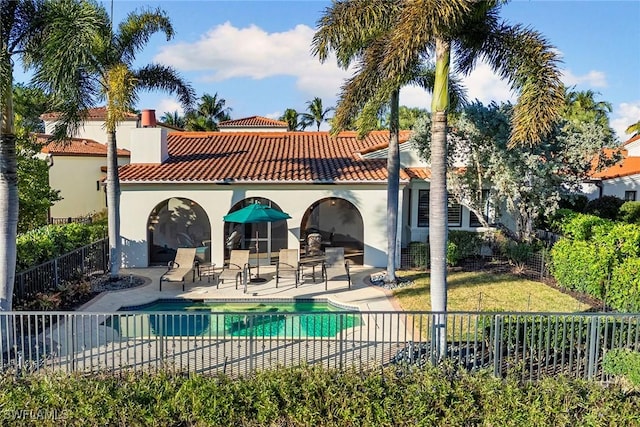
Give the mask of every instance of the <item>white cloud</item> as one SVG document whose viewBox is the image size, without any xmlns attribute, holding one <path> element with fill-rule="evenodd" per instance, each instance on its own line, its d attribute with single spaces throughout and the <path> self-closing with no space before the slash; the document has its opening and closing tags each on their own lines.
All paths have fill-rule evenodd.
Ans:
<svg viewBox="0 0 640 427">
<path fill-rule="evenodd" d="M 164 45 L 153 61 L 172 66 L 182 71 L 198 71 L 203 73 L 202 80 L 209 82 L 217 82 L 234 78 L 263 79 L 276 76 L 291 76 L 296 78 L 296 87 L 307 94 L 328 99 L 335 96 L 342 82 L 350 73 L 338 68 L 334 58 L 330 58 L 323 64 L 309 53 L 314 30 L 306 25 L 299 25 L 288 31 L 273 33 L 268 33 L 259 27 L 254 25 L 243 28 L 234 27 L 229 21 L 211 29 L 193 44 L 184 42 Z"/>
<path fill-rule="evenodd" d="M 608 86 L 605 73 L 601 71 L 592 70 L 585 74 L 580 76 L 573 74 L 571 70 L 567 69 L 565 70 L 561 70 L 562 74 L 562 80 L 565 85 L 570 86 L 583 85 L 591 87 L 599 88 L 603 88 Z"/>
<path fill-rule="evenodd" d="M 159 120 L 163 116 L 165 112 L 172 113 L 176 110 L 180 116 L 185 113 L 180 103 L 178 103 L 175 99 L 165 98 L 159 101 L 155 109 L 156 111 L 156 115 Z"/>
<path fill-rule="evenodd" d="M 629 139 L 630 135 L 625 133 L 626 128 L 640 120 L 640 100 L 632 102 L 619 104 L 614 110 L 613 116 L 610 122 L 611 126 L 614 130 L 619 138 L 623 142 Z"/>
<path fill-rule="evenodd" d="M 499 103 L 510 101 L 514 103 L 516 99 L 510 88 L 508 83 L 495 74 L 487 64 L 483 62 L 478 62 L 475 68 L 468 76 L 463 79 L 463 83 L 467 90 L 467 99 L 471 102 L 478 100 L 485 104 L 489 104 L 492 100 Z"/>
</svg>

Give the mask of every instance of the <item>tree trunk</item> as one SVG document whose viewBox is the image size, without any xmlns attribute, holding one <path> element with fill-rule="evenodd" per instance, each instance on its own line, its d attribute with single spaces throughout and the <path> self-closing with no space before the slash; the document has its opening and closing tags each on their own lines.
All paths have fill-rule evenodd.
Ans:
<svg viewBox="0 0 640 427">
<path fill-rule="evenodd" d="M 431 168 L 429 211 L 430 277 L 431 308 L 434 313 L 433 325 L 434 329 L 433 333 L 434 355 L 442 359 L 446 354 L 446 320 L 447 300 L 447 273 L 446 262 L 448 226 L 447 219 L 447 186 L 446 182 L 447 152 L 447 110 L 449 106 L 448 91 L 450 52 L 450 45 L 448 41 L 438 38 L 436 42 L 436 71 L 432 105 Z"/>
<path fill-rule="evenodd" d="M 386 280 L 390 283 L 396 281 L 396 275 L 398 224 L 399 188 L 400 165 L 399 142 L 399 89 L 392 93 L 391 99 L 390 120 L 390 135 L 389 139 L 387 163 L 388 175 L 387 200 L 387 230 L 388 246 L 387 275 Z"/>
<path fill-rule="evenodd" d="M 12 84 L 12 79 L 1 82 L 0 93 L 0 235 L 0 311 L 10 311 L 12 307 L 12 301 L 14 288 L 16 259 L 16 242 L 19 205 L 15 133 Z M 11 70 L 11 63 L 5 65 Z"/>
<path fill-rule="evenodd" d="M 110 251 L 109 250 L 110 275 L 113 279 L 118 276 L 121 262 L 120 225 L 120 214 L 119 210 L 120 194 L 120 190 L 118 170 L 118 162 L 116 138 L 116 131 L 107 131 L 107 188 L 108 220 L 108 232 Z"/>
</svg>

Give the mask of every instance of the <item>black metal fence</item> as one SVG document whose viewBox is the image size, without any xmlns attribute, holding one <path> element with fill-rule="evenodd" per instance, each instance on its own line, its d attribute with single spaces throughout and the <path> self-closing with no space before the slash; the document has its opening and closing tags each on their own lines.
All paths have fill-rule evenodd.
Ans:
<svg viewBox="0 0 640 427">
<path fill-rule="evenodd" d="M 532 254 L 521 260 L 517 261 L 502 255 L 478 255 L 461 260 L 458 266 L 464 270 L 469 271 L 479 271 L 490 270 L 494 272 L 515 272 L 520 275 L 529 279 L 543 282 L 553 280 L 553 277 L 550 272 L 550 264 L 551 258 L 548 250 L 544 250 Z M 428 268 L 428 250 L 426 245 L 411 245 L 407 248 L 402 250 L 401 255 L 401 269 L 424 269 Z"/>
<path fill-rule="evenodd" d="M 35 371 L 54 370 L 85 372 L 108 370 L 115 372 L 173 369 L 178 371 L 214 374 L 245 375 L 262 369 L 303 364 L 318 364 L 328 367 L 344 368 L 349 367 L 369 368 L 390 365 L 425 365 L 445 358 L 469 371 L 488 369 L 499 377 L 516 370 L 523 379 L 535 380 L 547 376 L 560 374 L 606 382 L 609 378 L 602 368 L 603 357 L 612 349 L 640 350 L 640 314 L 563 313 L 405 312 L 348 311 L 315 313 L 212 312 L 208 309 L 188 312 L 123 312 L 101 313 L 73 312 L 26 312 L 0 313 L 0 339 L 1 370 Z"/>
<path fill-rule="evenodd" d="M 49 217 L 49 224 L 57 225 L 64 224 L 74 223 L 91 224 L 92 222 L 92 217 Z"/>
<path fill-rule="evenodd" d="M 106 272 L 108 268 L 108 258 L 109 250 L 108 239 L 102 239 L 49 261 L 16 274 L 14 288 L 14 303 L 31 299 L 38 293 L 56 289 L 62 284 L 67 281 L 100 272 Z"/>
</svg>

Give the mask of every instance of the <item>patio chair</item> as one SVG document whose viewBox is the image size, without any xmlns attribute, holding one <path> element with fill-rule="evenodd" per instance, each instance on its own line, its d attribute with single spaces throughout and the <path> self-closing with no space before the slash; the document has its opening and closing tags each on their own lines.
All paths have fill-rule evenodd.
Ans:
<svg viewBox="0 0 640 427">
<path fill-rule="evenodd" d="M 327 288 L 327 284 L 329 280 L 347 280 L 349 289 L 351 285 L 349 261 L 344 259 L 344 247 L 329 247 L 325 249 L 325 260 L 323 268 L 323 272 L 325 281 L 325 291 Z"/>
<path fill-rule="evenodd" d="M 298 287 L 299 279 L 298 249 L 280 249 L 278 262 L 276 265 L 276 289 L 278 286 L 280 279 L 288 276 L 294 278 L 296 288 Z"/>
<path fill-rule="evenodd" d="M 195 281 L 195 274 L 196 270 L 195 266 L 196 248 L 178 248 L 174 260 L 169 262 L 167 272 L 160 277 L 159 286 L 159 290 L 162 291 L 162 282 L 182 282 L 182 290 L 185 291 L 185 276 L 191 271 L 193 276 L 191 281 Z"/>
<path fill-rule="evenodd" d="M 250 274 L 249 257 L 250 250 L 239 250 L 235 249 L 231 251 L 229 262 L 224 264 L 221 269 L 213 269 L 212 275 L 213 275 L 216 287 L 219 287 L 219 283 L 224 281 L 226 279 L 235 279 L 236 289 L 238 289 L 238 283 L 240 282 L 244 284 L 249 278 Z"/>
</svg>

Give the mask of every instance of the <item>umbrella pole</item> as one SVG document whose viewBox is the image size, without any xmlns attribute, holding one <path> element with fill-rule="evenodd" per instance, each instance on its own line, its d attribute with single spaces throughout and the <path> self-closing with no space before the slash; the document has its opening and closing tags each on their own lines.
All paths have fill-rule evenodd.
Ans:
<svg viewBox="0 0 640 427">
<path fill-rule="evenodd" d="M 260 261 L 259 254 L 259 233 L 256 229 L 256 241 L 255 246 L 256 250 L 257 270 L 256 279 L 260 279 L 259 270 Z"/>
</svg>

